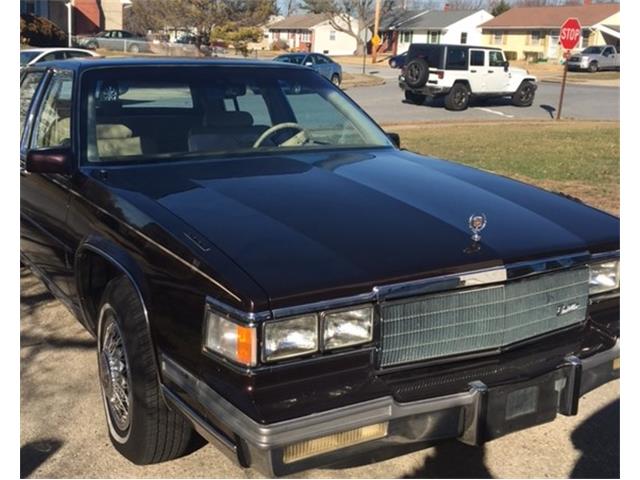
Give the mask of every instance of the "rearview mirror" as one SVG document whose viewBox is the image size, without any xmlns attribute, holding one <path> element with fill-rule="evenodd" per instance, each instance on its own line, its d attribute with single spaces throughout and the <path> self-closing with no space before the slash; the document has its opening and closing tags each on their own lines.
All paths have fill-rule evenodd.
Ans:
<svg viewBox="0 0 640 480">
<path fill-rule="evenodd" d="M 55 147 L 51 148 L 33 149 L 27 152 L 26 163 L 25 167 L 27 172 L 32 173 L 67 174 L 73 172 L 73 155 L 70 148 L 66 147 Z"/>
<path fill-rule="evenodd" d="M 509 69 L 510 65 L 508 61 L 507 60 L 504 64 L 504 70 L 506 73 Z"/>
<path fill-rule="evenodd" d="M 398 133 L 387 132 L 386 134 L 387 136 L 396 147 L 399 148 L 401 147 L 400 137 Z"/>
</svg>

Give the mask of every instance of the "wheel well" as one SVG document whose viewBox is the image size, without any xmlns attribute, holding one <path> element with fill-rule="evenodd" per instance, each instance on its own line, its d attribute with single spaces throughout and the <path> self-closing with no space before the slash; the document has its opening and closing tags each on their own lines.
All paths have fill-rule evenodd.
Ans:
<svg viewBox="0 0 640 480">
<path fill-rule="evenodd" d="M 467 81 L 469 80 L 457 80 L 452 84 L 454 85 L 458 84 L 462 84 L 466 86 L 469 90 L 470 92 L 472 91 L 471 88 L 470 83 Z"/>
<path fill-rule="evenodd" d="M 107 259 L 94 251 L 85 250 L 78 253 L 76 264 L 76 273 L 78 292 L 80 300 L 89 328 L 96 333 L 99 304 L 104 290 L 110 280 L 124 274 L 122 270 Z"/>
</svg>

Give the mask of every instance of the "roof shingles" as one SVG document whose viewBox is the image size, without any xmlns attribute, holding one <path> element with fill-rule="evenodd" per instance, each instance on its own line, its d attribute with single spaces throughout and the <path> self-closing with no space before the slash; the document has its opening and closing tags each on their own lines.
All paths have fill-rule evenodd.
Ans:
<svg viewBox="0 0 640 480">
<path fill-rule="evenodd" d="M 480 26 L 486 29 L 510 29 L 542 27 L 540 28 L 560 28 L 566 19 L 574 17 L 578 19 L 583 27 L 593 26 L 609 18 L 620 10 L 620 4 L 594 4 L 590 5 L 539 7 L 514 7 Z"/>
</svg>

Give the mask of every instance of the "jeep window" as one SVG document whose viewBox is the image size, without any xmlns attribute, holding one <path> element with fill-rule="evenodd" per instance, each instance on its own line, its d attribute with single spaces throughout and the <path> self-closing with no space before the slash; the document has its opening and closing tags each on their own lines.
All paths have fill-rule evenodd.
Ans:
<svg viewBox="0 0 640 480">
<path fill-rule="evenodd" d="M 467 69 L 468 63 L 467 53 L 467 49 L 460 47 L 450 47 L 447 49 L 446 66 L 446 70 L 463 70 Z"/>
<path fill-rule="evenodd" d="M 43 76 L 44 72 L 31 72 L 26 74 L 22 81 L 20 89 L 20 137 L 22 137 L 25 125 L 26 117 L 36 90 Z"/>
<path fill-rule="evenodd" d="M 493 50 L 489 52 L 489 66 L 494 67 L 500 67 L 504 66 L 506 62 L 505 63 L 504 57 L 501 51 Z"/>
<path fill-rule="evenodd" d="M 473 66 L 484 66 L 485 64 L 485 52 L 481 50 L 471 50 L 470 53 L 470 65 Z"/>
<path fill-rule="evenodd" d="M 346 96 L 315 73 L 305 69 L 226 67 L 194 67 L 186 68 L 164 67 L 161 75 L 156 69 L 124 67 L 120 68 L 88 70 L 83 76 L 81 100 L 82 116 L 82 161 L 92 163 L 170 161 L 216 155 L 220 156 L 256 154 L 289 149 L 308 150 L 392 146 L 387 136 L 358 108 Z"/>
<path fill-rule="evenodd" d="M 583 54 L 601 54 L 603 50 L 603 47 L 592 46 L 587 48 L 582 51 Z"/>
</svg>

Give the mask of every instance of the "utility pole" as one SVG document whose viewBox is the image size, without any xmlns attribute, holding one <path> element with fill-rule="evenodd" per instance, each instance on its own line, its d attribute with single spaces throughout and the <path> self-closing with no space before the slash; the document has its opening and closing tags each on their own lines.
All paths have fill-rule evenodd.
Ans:
<svg viewBox="0 0 640 480">
<path fill-rule="evenodd" d="M 68 23 L 68 47 L 72 47 L 73 46 L 72 41 L 72 36 L 73 30 L 72 26 L 73 14 L 73 0 L 69 0 L 66 4 L 68 11 L 67 19 Z"/>
<path fill-rule="evenodd" d="M 374 30 L 372 40 L 372 64 L 376 63 L 377 52 L 378 48 L 381 43 L 381 40 L 379 36 L 379 30 L 381 7 L 381 0 L 376 0 L 375 4 L 374 25 Z"/>
</svg>

